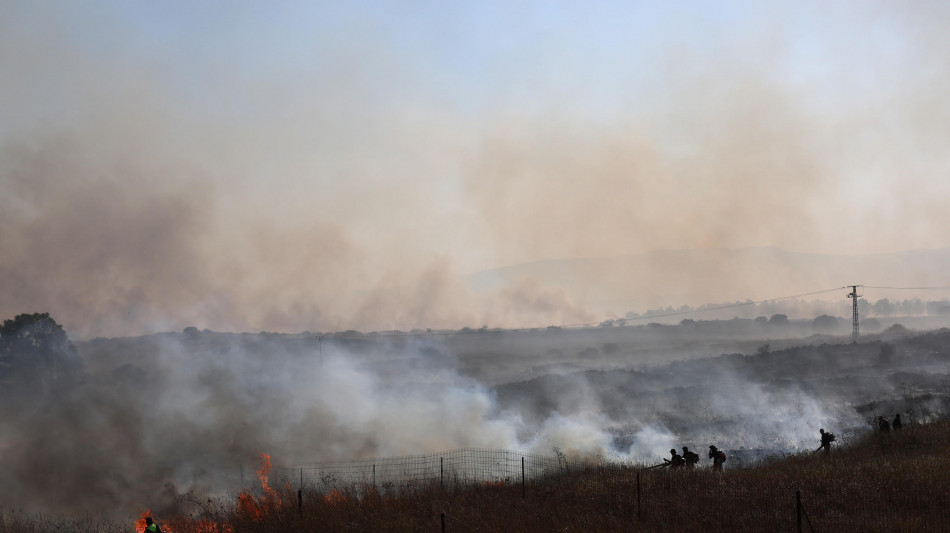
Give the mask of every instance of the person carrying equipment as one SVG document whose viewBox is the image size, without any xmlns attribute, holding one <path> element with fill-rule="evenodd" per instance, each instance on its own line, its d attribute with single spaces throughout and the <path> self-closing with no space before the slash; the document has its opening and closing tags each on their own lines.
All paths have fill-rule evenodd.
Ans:
<svg viewBox="0 0 950 533">
<path fill-rule="evenodd" d="M 878 421 L 878 428 L 881 433 L 890 433 L 890 424 L 887 419 L 885 419 L 883 415 L 880 415 Z"/>
<path fill-rule="evenodd" d="M 684 461 L 685 466 L 688 468 L 693 468 L 695 464 L 699 463 L 699 457 L 696 453 L 689 451 L 688 447 L 684 446 L 682 448 L 683 452 L 682 456 Z"/>
<path fill-rule="evenodd" d="M 815 450 L 816 452 L 823 449 L 826 454 L 830 452 L 831 443 L 835 441 L 835 436 L 830 432 L 826 432 L 823 428 L 819 430 L 821 435 L 821 443 L 818 449 Z"/>
<path fill-rule="evenodd" d="M 683 467 L 686 463 L 683 457 L 679 455 L 675 449 L 670 450 L 671 455 L 671 459 L 663 459 L 672 468 L 676 468 Z"/>
<path fill-rule="evenodd" d="M 713 471 L 722 471 L 723 467 L 723 464 L 726 460 L 726 455 L 714 445 L 709 445 L 709 452 L 708 456 L 713 460 Z"/>
</svg>

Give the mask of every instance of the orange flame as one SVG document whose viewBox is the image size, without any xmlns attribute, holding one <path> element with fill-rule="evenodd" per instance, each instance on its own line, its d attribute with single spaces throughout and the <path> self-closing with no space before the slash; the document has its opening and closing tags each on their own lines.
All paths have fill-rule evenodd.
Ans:
<svg viewBox="0 0 950 533">
<path fill-rule="evenodd" d="M 135 531 L 139 533 L 143 531 L 146 526 L 146 522 L 145 519 L 150 516 L 150 509 L 146 509 L 135 522 Z"/>
<path fill-rule="evenodd" d="M 207 518 L 199 518 L 197 519 L 181 516 L 173 518 L 169 521 L 164 521 L 160 526 L 163 533 L 172 530 L 169 526 L 169 523 L 174 526 L 174 531 L 181 533 L 233 533 L 233 527 L 229 524 L 216 522 Z"/>
<path fill-rule="evenodd" d="M 261 454 L 261 468 L 257 472 L 260 481 L 263 494 L 260 498 L 256 498 L 247 491 L 242 491 L 238 496 L 238 513 L 255 521 L 262 521 L 270 512 L 278 510 L 283 503 L 277 491 L 268 485 L 269 475 L 272 468 L 270 456 L 266 454 Z M 193 519 L 185 517 L 178 517 L 173 519 L 174 531 L 184 533 L 234 533 L 233 525 L 216 522 L 207 518 Z M 135 523 L 135 533 L 142 533 L 147 525 L 145 519 L 151 515 L 151 511 L 148 509 L 143 512 Z M 172 533 L 172 529 L 164 522 L 160 527 L 163 533 Z"/>
<path fill-rule="evenodd" d="M 325 501 L 329 504 L 336 506 L 345 502 L 347 498 L 345 494 L 338 490 L 334 489 L 325 495 Z"/>
<path fill-rule="evenodd" d="M 174 529 L 164 522 L 160 527 L 163 533 L 170 533 L 173 531 L 185 533 L 234 533 L 233 526 L 225 523 L 220 523 L 204 518 L 197 519 L 197 520 L 185 517 L 178 517 L 173 520 Z M 135 528 L 135 533 L 142 533 L 146 527 L 146 523 L 145 519 L 151 515 L 150 510 L 146 509 L 136 521 Z"/>
<path fill-rule="evenodd" d="M 140 517 L 136 520 L 135 527 L 135 533 L 141 533 L 145 530 L 146 526 L 146 518 L 150 517 L 151 513 L 150 509 L 147 509 L 141 513 Z M 161 526 L 162 533 L 171 533 L 172 529 L 166 526 Z"/>
<path fill-rule="evenodd" d="M 203 518 L 193 523 L 193 529 L 194 533 L 233 533 L 233 529 L 232 525 L 219 523 Z"/>
<path fill-rule="evenodd" d="M 272 467 L 269 455 L 261 453 L 262 467 L 257 473 L 260 480 L 263 494 L 260 498 L 256 498 L 247 491 L 242 491 L 238 497 L 238 512 L 250 518 L 255 521 L 260 521 L 264 519 L 266 515 L 275 510 L 282 505 L 282 501 L 278 493 L 268 485 L 268 477 Z"/>
<path fill-rule="evenodd" d="M 262 464 L 261 469 L 257 471 L 258 477 L 265 492 L 269 492 L 271 490 L 268 484 L 269 474 L 272 468 L 272 465 L 270 455 L 261 453 Z"/>
</svg>

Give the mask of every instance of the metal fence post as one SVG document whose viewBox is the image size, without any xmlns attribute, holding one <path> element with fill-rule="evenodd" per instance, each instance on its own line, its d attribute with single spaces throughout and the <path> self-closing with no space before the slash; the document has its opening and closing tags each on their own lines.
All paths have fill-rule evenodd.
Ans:
<svg viewBox="0 0 950 533">
<path fill-rule="evenodd" d="M 440 456 L 440 491 L 444 496 L 444 458 Z"/>
<path fill-rule="evenodd" d="M 801 494 L 800 490 L 796 490 L 796 505 L 797 527 L 797 532 L 800 533 L 802 532 L 802 511 Z"/>
<path fill-rule="evenodd" d="M 641 519 L 641 486 L 640 473 L 639 470 L 636 474 L 636 483 L 637 513 L 637 520 L 640 521 Z"/>
<path fill-rule="evenodd" d="M 525 469 L 525 459 L 522 455 L 521 461 L 522 487 L 522 499 L 524 500 L 526 497 L 526 492 Z"/>
</svg>

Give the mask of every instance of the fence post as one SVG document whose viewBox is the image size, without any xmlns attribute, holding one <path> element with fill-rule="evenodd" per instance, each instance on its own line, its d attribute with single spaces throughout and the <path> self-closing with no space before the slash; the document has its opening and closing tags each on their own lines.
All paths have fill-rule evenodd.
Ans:
<svg viewBox="0 0 950 533">
<path fill-rule="evenodd" d="M 303 475 L 302 468 L 300 468 L 300 486 L 301 490 L 303 486 Z"/>
<path fill-rule="evenodd" d="M 802 511 L 801 494 L 800 490 L 796 490 L 796 505 L 797 527 L 797 532 L 800 533 L 802 532 Z"/>
<path fill-rule="evenodd" d="M 524 500 L 526 497 L 526 492 L 525 469 L 525 459 L 522 455 L 521 461 L 522 487 L 522 499 Z"/>
<path fill-rule="evenodd" d="M 444 496 L 444 458 L 440 456 L 440 491 Z"/>
<path fill-rule="evenodd" d="M 446 529 L 445 520 L 445 514 L 444 512 L 440 514 L 441 520 L 441 533 L 445 533 Z"/>
<path fill-rule="evenodd" d="M 298 491 L 298 515 L 302 517 L 302 489 Z"/>
<path fill-rule="evenodd" d="M 372 482 L 373 488 L 375 491 L 376 487 L 376 466 L 374 463 L 372 466 Z"/>
<path fill-rule="evenodd" d="M 641 491 L 640 474 L 639 470 L 636 474 L 636 487 L 637 509 L 637 520 L 640 521 L 641 519 Z"/>
</svg>

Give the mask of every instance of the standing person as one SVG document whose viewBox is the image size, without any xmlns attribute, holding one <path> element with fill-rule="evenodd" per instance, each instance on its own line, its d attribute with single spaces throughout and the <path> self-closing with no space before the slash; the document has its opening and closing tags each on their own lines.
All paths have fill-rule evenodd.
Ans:
<svg viewBox="0 0 950 533">
<path fill-rule="evenodd" d="M 822 428 L 820 430 L 821 438 L 821 442 L 819 450 L 823 449 L 826 453 L 830 452 L 831 443 L 835 441 L 835 436 L 831 432 L 827 432 Z"/>
<path fill-rule="evenodd" d="M 897 413 L 894 418 L 892 424 L 893 429 L 895 430 L 899 430 L 902 428 L 902 424 L 901 420 L 900 415 L 901 414 Z"/>
<path fill-rule="evenodd" d="M 888 421 L 880 414 L 878 421 L 878 428 L 881 433 L 890 433 L 890 425 Z"/>
<path fill-rule="evenodd" d="M 725 454 L 714 445 L 709 445 L 709 451 L 708 455 L 713 461 L 713 471 L 722 471 L 723 467 L 723 463 L 725 462 L 726 458 Z"/>
<path fill-rule="evenodd" d="M 685 466 L 685 460 L 677 452 L 675 448 L 670 450 L 671 455 L 671 459 L 663 459 L 672 468 L 677 468 Z"/>
<path fill-rule="evenodd" d="M 152 518 L 150 516 L 145 518 L 145 523 L 146 525 L 142 533 L 161 533 L 161 530 L 159 526 L 153 522 Z"/>
<path fill-rule="evenodd" d="M 695 464 L 699 463 L 699 457 L 696 453 L 689 451 L 688 447 L 684 446 L 682 448 L 683 452 L 682 456 L 685 463 L 684 463 L 687 468 L 693 468 Z"/>
</svg>

